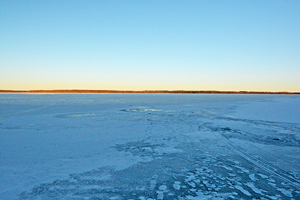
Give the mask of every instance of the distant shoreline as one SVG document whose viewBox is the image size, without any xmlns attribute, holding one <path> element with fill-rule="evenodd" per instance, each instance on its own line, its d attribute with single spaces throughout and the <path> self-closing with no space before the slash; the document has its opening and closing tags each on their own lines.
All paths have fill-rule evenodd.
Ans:
<svg viewBox="0 0 300 200">
<path fill-rule="evenodd" d="M 171 90 L 145 90 L 141 91 L 125 90 L 78 90 L 74 89 L 72 90 L 0 90 L 0 93 L 125 93 L 146 94 L 286 94 L 299 95 L 300 93 L 300 92 L 270 92 L 264 91 L 266 92 L 254 91 L 221 91 L 205 90 L 201 91 Z"/>
</svg>

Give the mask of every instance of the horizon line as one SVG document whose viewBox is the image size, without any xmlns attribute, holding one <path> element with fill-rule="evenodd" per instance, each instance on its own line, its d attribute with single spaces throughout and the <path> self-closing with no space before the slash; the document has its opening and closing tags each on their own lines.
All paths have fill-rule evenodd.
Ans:
<svg viewBox="0 0 300 200">
<path fill-rule="evenodd" d="M 100 90 L 78 89 L 56 89 L 54 90 L 0 90 L 0 93 L 138 93 L 159 94 L 300 94 L 300 92 L 294 92 L 280 91 L 276 92 L 266 91 L 229 91 L 207 90 Z"/>
</svg>

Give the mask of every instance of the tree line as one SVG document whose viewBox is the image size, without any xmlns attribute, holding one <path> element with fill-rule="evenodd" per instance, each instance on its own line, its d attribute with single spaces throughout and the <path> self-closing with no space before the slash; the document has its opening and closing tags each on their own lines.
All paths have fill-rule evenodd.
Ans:
<svg viewBox="0 0 300 200">
<path fill-rule="evenodd" d="M 204 90 L 196 91 L 198 90 L 193 91 L 189 90 L 145 90 L 141 91 L 127 90 L 81 90 L 73 89 L 71 90 L 0 90 L 0 93 L 133 93 L 164 94 L 300 94 L 300 92 L 284 92 L 286 91 L 280 92 L 276 92 L 262 91 L 264 92 L 258 91 L 220 91 L 208 90 Z"/>
</svg>

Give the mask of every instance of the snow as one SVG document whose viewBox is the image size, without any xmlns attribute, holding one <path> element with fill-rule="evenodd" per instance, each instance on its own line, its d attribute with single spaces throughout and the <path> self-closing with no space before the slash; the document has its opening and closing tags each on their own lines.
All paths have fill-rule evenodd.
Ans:
<svg viewBox="0 0 300 200">
<path fill-rule="evenodd" d="M 30 199 L 235 199 L 282 199 L 300 199 L 300 156 L 300 96 L 288 95 L 188 95 L 146 94 L 0 94 L 0 199 L 6 200 L 15 199 L 25 200 Z"/>
<path fill-rule="evenodd" d="M 247 113 L 247 119 L 259 120 L 268 121 L 281 122 L 296 123 L 300 123 L 300 119 L 299 114 L 300 113 L 299 98 L 292 96 L 292 98 L 289 96 L 284 95 L 280 95 L 279 98 L 274 98 L 270 101 L 271 100 L 262 101 L 264 102 L 259 101 L 248 103 L 241 106 L 239 108 L 232 116 L 238 118 L 243 118 Z"/>
</svg>

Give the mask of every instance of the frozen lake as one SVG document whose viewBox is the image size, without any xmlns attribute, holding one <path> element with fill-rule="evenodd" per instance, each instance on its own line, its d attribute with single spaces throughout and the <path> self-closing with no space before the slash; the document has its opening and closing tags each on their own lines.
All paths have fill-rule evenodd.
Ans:
<svg viewBox="0 0 300 200">
<path fill-rule="evenodd" d="M 300 199 L 300 95 L 267 95 L 159 94 L 0 94 L 0 200 L 18 199 L 22 200 L 43 199 L 105 199 L 118 200 L 129 199 L 142 200 L 165 199 L 193 200 L 208 199 Z"/>
</svg>

